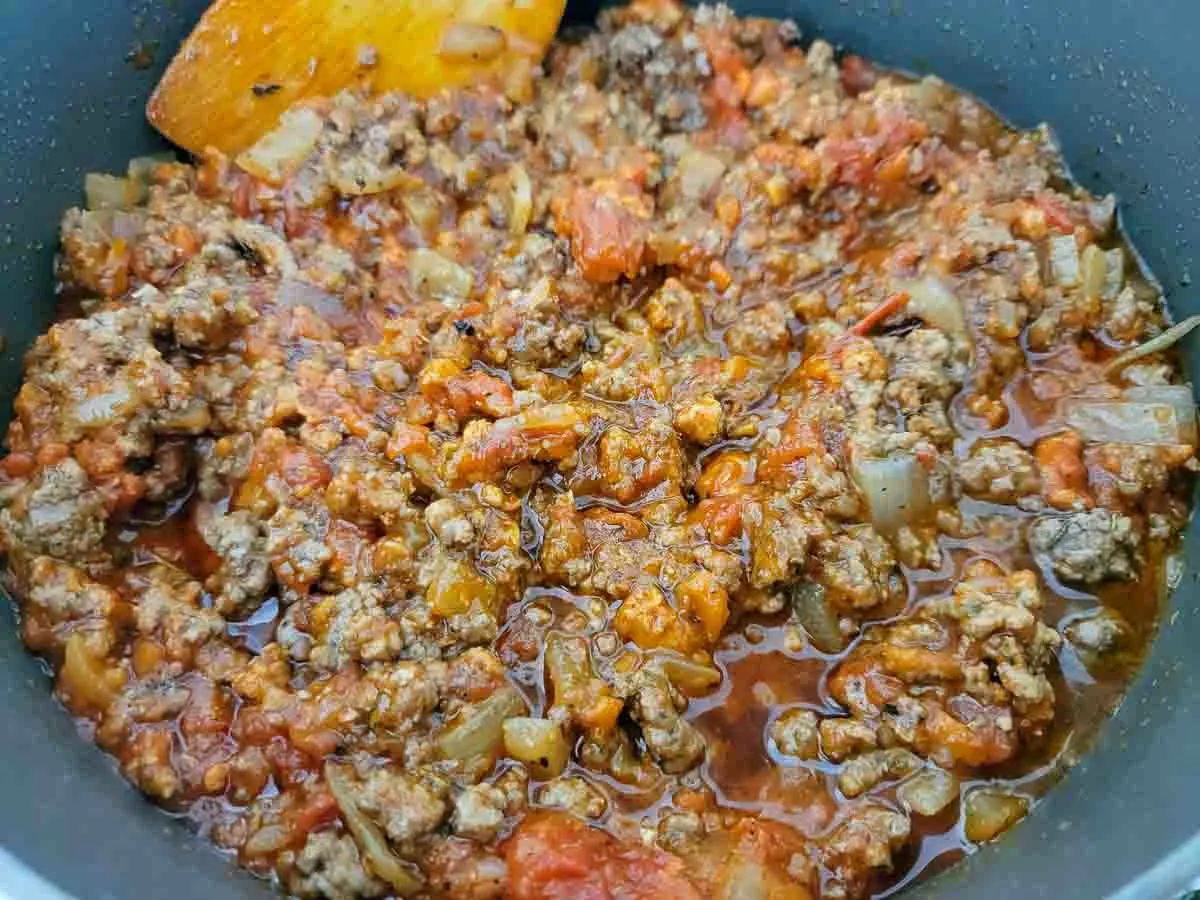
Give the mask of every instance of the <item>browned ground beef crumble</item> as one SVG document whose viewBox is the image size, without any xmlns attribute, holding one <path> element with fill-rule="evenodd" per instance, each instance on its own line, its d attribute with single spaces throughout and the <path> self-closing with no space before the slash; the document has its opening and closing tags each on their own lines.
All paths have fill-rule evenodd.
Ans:
<svg viewBox="0 0 1200 900">
<path fill-rule="evenodd" d="M 1063 410 L 1163 396 L 1180 374 L 1161 354 L 1109 374 L 1103 364 L 1165 328 L 1163 303 L 1114 229 L 1114 206 L 1072 185 L 1046 132 L 1018 133 L 936 79 L 899 79 L 817 41 L 802 51 L 794 25 L 651 0 L 606 13 L 597 32 L 555 47 L 534 81 L 416 100 L 343 95 L 288 114 L 282 129 L 300 149 L 280 178 L 255 177 L 225 157 L 156 166 L 145 202 L 129 210 L 69 210 L 62 225 L 61 283 L 78 305 L 30 350 L 0 480 L 0 527 L 27 645 L 57 668 L 56 693 L 142 792 L 191 819 L 242 864 L 300 897 L 345 900 L 409 893 L 439 897 L 863 897 L 916 874 L 917 851 L 944 864 L 1021 817 L 1064 743 L 1112 703 L 1152 631 L 1164 556 L 1184 523 L 1195 427 L 1142 443 L 1103 442 Z"/>
</svg>

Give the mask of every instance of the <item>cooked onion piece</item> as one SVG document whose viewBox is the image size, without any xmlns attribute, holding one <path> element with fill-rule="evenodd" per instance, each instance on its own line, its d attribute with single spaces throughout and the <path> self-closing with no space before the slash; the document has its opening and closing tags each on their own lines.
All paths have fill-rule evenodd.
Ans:
<svg viewBox="0 0 1200 900">
<path fill-rule="evenodd" d="M 341 813 L 343 821 L 358 845 L 368 866 L 375 875 L 388 883 L 402 896 L 413 895 L 422 889 L 423 881 L 414 871 L 414 867 L 400 860 L 391 850 L 380 828 L 364 813 L 356 805 L 352 788 L 340 765 L 328 761 L 324 769 L 325 779 Z"/>
<path fill-rule="evenodd" d="M 534 777 L 545 780 L 561 774 L 570 757 L 570 748 L 558 722 L 549 719 L 518 716 L 505 720 L 503 724 L 503 738 L 506 755 L 527 764 Z"/>
<path fill-rule="evenodd" d="M 1025 796 L 984 789 L 971 792 L 967 797 L 965 803 L 964 832 L 967 838 L 974 842 L 984 842 L 994 839 L 1025 816 L 1029 807 L 1029 800 Z"/>
<path fill-rule="evenodd" d="M 1128 388 L 1123 392 L 1123 399 L 1111 400 L 1084 398 L 1069 398 L 1062 403 L 1060 411 L 1066 423 L 1086 440 L 1098 443 L 1195 444 L 1197 437 L 1196 413 L 1190 387 L 1176 385 L 1140 386 Z"/>
<path fill-rule="evenodd" d="M 873 458 L 856 455 L 852 462 L 852 475 L 866 502 L 872 523 L 882 532 L 891 532 L 920 518 L 930 507 L 929 473 L 916 456 L 908 453 L 896 453 L 886 458 Z"/>
<path fill-rule="evenodd" d="M 493 754 L 498 750 L 503 740 L 503 727 L 505 720 L 525 713 L 525 704 L 519 693 L 511 686 L 505 685 L 496 690 L 483 701 L 465 708 L 438 736 L 436 742 L 439 755 L 443 759 L 464 761 Z"/>
</svg>

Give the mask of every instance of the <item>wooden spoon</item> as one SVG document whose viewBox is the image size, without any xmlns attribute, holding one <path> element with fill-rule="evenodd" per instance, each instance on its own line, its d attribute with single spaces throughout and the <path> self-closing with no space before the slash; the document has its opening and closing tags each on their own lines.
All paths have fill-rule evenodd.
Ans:
<svg viewBox="0 0 1200 900">
<path fill-rule="evenodd" d="M 401 91 L 425 97 L 447 87 L 493 79 L 510 86 L 525 84 L 555 34 L 566 0 L 216 0 L 175 56 L 147 105 L 148 120 L 171 141 L 197 154 L 210 147 L 236 155 L 274 128 L 283 112 L 302 98 L 332 95 L 347 87 L 362 87 L 374 92 Z"/>
</svg>

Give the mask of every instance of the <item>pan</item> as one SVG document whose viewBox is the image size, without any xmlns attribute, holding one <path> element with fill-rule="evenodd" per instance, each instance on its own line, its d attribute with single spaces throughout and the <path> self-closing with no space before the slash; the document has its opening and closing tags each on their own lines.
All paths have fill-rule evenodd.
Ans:
<svg viewBox="0 0 1200 900">
<path fill-rule="evenodd" d="M 1095 193 L 1117 192 L 1124 226 L 1160 280 L 1176 317 L 1200 313 L 1200 293 L 1192 284 L 1200 238 L 1200 82 L 1193 67 L 1200 10 L 1191 0 L 1032 3 L 1016 0 L 983 3 L 934 0 L 842 0 L 836 3 L 753 0 L 733 4 L 739 13 L 794 18 L 805 32 L 903 70 L 935 73 L 981 97 L 1022 128 L 1051 121 L 1076 178 Z M 122 170 L 126 159 L 162 149 L 161 140 L 144 124 L 144 104 L 165 63 L 202 11 L 204 0 L 49 0 L 34 4 L 11 2 L 0 5 L 0 328 L 0 397 L 12 398 L 20 381 L 22 354 L 53 316 L 52 262 L 60 211 L 76 201 L 82 172 Z M 1200 871 L 1200 773 L 1194 751 L 1200 740 L 1200 696 L 1195 648 L 1200 646 L 1200 533 L 1192 526 L 1184 550 L 1186 573 L 1170 604 L 1152 654 L 1094 748 L 1021 826 L 947 873 L 919 885 L 915 893 L 931 896 L 1011 897 L 1166 897 L 1182 891 Z M 18 898 L 132 898 L 169 896 L 177 900 L 270 897 L 269 887 L 236 871 L 127 787 L 107 759 L 75 734 L 74 725 L 50 697 L 47 678 L 7 624 L 0 628 L 0 716 L 5 724 L 0 753 L 0 895 Z M 583 2 L 568 9 L 568 22 L 588 22 L 597 10 Z M 1191 381 L 1200 380 L 1194 340 L 1184 345 Z"/>
</svg>

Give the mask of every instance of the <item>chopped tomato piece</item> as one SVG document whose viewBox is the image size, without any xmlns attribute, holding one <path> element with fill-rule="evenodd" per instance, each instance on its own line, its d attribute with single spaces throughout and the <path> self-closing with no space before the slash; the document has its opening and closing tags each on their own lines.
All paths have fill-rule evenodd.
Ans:
<svg viewBox="0 0 1200 900">
<path fill-rule="evenodd" d="M 420 378 L 420 387 L 423 395 L 433 406 L 446 408 L 452 411 L 460 421 L 473 414 L 482 414 L 495 418 L 512 415 L 515 411 L 511 388 L 503 380 L 479 371 L 462 371 L 451 360 L 437 359 L 427 365 Z"/>
<path fill-rule="evenodd" d="M 723 545 L 734 539 L 742 531 L 742 497 L 735 495 L 703 499 L 689 514 L 688 519 L 689 523 L 697 523 L 702 525 L 712 541 L 716 544 Z"/>
<path fill-rule="evenodd" d="M 1075 226 L 1065 201 L 1056 194 L 1039 194 L 1035 200 L 1037 206 L 1044 214 L 1048 225 L 1063 233 L 1072 233 Z"/>
<path fill-rule="evenodd" d="M 1073 432 L 1064 432 L 1043 439 L 1035 446 L 1035 457 L 1041 471 L 1044 498 L 1049 505 L 1062 510 L 1091 505 L 1091 499 L 1088 494 L 1088 474 L 1083 459 L 1083 443 L 1080 437 Z"/>
<path fill-rule="evenodd" d="M 331 793 L 323 790 L 309 798 L 295 813 L 292 822 L 293 832 L 299 837 L 335 820 L 338 814 L 339 808 Z"/>
<path fill-rule="evenodd" d="M 297 446 L 287 450 L 282 459 L 281 472 L 284 480 L 296 493 L 300 497 L 307 496 L 311 491 L 322 488 L 330 481 L 332 473 L 328 465 L 317 453 L 304 447 Z"/>
<path fill-rule="evenodd" d="M 667 898 L 674 900 L 700 900 L 701 895 L 685 874 L 682 860 L 659 850 L 627 844 L 565 813 L 540 811 L 527 817 L 502 848 L 509 870 L 508 897 L 512 900 L 633 900 Z"/>
<path fill-rule="evenodd" d="M 579 438 L 580 415 L 569 404 L 553 404 L 534 411 L 483 425 L 478 419 L 465 429 L 463 442 L 450 464 L 459 482 L 470 483 L 499 479 L 510 467 L 529 460 L 549 461 L 563 459 L 574 451 Z"/>
<path fill-rule="evenodd" d="M 11 478 L 22 478 L 31 475 L 36 467 L 36 462 L 33 456 L 27 452 L 13 452 L 0 464 L 3 468 L 6 475 Z"/>
<path fill-rule="evenodd" d="M 622 276 L 632 278 L 641 270 L 646 249 L 647 233 L 645 224 L 613 197 L 590 188 L 580 188 L 575 191 L 569 203 L 567 221 L 561 229 L 571 237 L 573 255 L 585 279 L 595 283 L 609 283 L 617 281 Z"/>
<path fill-rule="evenodd" d="M 944 749 L 957 761 L 973 766 L 998 764 L 1011 757 L 1017 749 L 1017 739 L 1014 733 L 1001 727 L 998 722 L 999 712 L 983 706 L 969 698 L 958 697 L 950 702 L 957 706 L 957 715 L 952 715 L 935 702 L 925 702 L 926 715 L 919 729 L 918 742 L 923 752 L 930 752 L 936 748 Z"/>
<path fill-rule="evenodd" d="M 860 56 L 853 54 L 849 54 L 842 61 L 840 68 L 840 76 L 843 87 L 852 97 L 873 87 L 878 79 L 878 72 L 873 65 Z"/>
<path fill-rule="evenodd" d="M 708 462 L 695 485 L 697 493 L 704 498 L 746 493 L 753 481 L 754 471 L 754 462 L 752 457 L 744 451 L 725 451 L 718 454 Z"/>
</svg>

